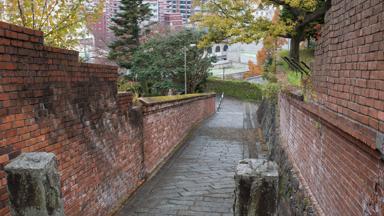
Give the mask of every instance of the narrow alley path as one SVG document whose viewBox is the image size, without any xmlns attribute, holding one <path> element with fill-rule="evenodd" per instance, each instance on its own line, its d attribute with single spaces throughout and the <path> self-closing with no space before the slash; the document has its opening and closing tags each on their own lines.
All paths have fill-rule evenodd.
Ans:
<svg viewBox="0 0 384 216">
<path fill-rule="evenodd" d="M 222 105 L 222 109 L 200 126 L 192 135 L 187 142 L 154 177 L 143 186 L 134 196 L 115 216 L 126 216 L 141 215 L 152 216 L 175 215 L 225 216 L 233 215 L 232 210 L 232 206 L 234 198 L 234 173 L 237 162 L 242 159 L 248 157 L 248 145 L 256 142 L 254 139 L 255 133 L 256 105 L 231 99 L 225 99 Z"/>
</svg>

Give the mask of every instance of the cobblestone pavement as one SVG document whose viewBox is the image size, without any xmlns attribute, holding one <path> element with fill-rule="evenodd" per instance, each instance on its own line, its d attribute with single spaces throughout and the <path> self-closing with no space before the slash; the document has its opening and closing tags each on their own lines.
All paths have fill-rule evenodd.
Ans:
<svg viewBox="0 0 384 216">
<path fill-rule="evenodd" d="M 234 172 L 237 162 L 245 157 L 248 157 L 248 147 L 249 137 L 247 134 L 255 134 L 253 130 L 249 130 L 254 123 L 256 107 L 253 104 L 245 103 L 230 99 L 224 99 L 222 106 L 223 108 L 196 130 L 186 143 L 167 163 L 164 167 L 135 194 L 133 199 L 129 201 L 124 206 L 115 216 L 122 216 L 141 215 L 152 216 L 175 215 L 185 215 L 218 216 L 233 215 L 232 208 L 234 197 Z"/>
</svg>

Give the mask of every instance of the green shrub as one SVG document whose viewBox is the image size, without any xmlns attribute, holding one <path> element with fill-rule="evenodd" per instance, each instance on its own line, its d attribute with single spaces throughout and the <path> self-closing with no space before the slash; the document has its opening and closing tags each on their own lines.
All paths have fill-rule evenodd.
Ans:
<svg viewBox="0 0 384 216">
<path fill-rule="evenodd" d="M 262 98 L 262 94 L 261 85 L 259 84 L 253 84 L 245 81 L 235 80 L 221 80 L 217 79 L 210 77 L 212 78 L 208 78 L 208 80 L 206 84 L 206 91 L 213 91 L 219 94 L 223 93 L 224 91 L 225 96 L 228 96 L 247 101 L 260 101 Z"/>
<path fill-rule="evenodd" d="M 118 78 L 117 83 L 117 87 L 119 92 L 125 92 L 129 91 L 136 92 L 140 92 L 140 84 L 136 82 L 130 81 L 128 77 L 122 76 Z"/>
<path fill-rule="evenodd" d="M 265 84 L 264 84 L 261 86 L 262 90 L 263 98 L 266 99 L 277 102 L 278 95 L 281 89 L 280 85 L 277 83 L 273 83 L 269 82 Z"/>
<path fill-rule="evenodd" d="M 277 64 L 284 73 L 286 73 L 288 83 L 292 86 L 298 87 L 302 87 L 302 77 L 299 72 L 294 71 L 289 67 L 288 63 L 283 60 L 282 57 L 288 57 L 289 55 L 289 51 L 287 50 L 283 50 L 278 53 L 280 57 L 277 63 Z M 314 51 L 315 50 L 306 48 L 300 50 L 300 61 L 304 61 L 307 65 L 311 65 L 309 64 L 314 61 Z"/>
<path fill-rule="evenodd" d="M 301 75 L 299 73 L 292 71 L 288 71 L 287 75 L 288 83 L 293 86 L 300 87 L 301 85 Z"/>
</svg>

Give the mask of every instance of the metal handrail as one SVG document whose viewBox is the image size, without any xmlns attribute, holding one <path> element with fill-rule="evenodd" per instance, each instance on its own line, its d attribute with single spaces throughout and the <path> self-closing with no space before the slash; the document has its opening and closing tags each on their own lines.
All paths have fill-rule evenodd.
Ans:
<svg viewBox="0 0 384 216">
<path fill-rule="evenodd" d="M 222 93 L 219 100 L 219 104 L 217 108 L 217 111 L 219 111 L 221 107 L 222 102 L 224 98 L 224 92 L 222 92 Z"/>
<path fill-rule="evenodd" d="M 291 58 L 285 57 L 281 58 L 288 64 L 290 68 L 296 72 L 299 72 L 301 75 L 306 74 L 304 75 L 309 75 L 311 71 L 310 67 L 303 62 L 298 62 L 295 60 Z"/>
</svg>

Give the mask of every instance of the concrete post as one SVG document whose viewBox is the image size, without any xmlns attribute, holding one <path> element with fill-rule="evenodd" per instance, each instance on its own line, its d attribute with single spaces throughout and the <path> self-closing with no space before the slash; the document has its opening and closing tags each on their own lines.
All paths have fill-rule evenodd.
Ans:
<svg viewBox="0 0 384 216">
<path fill-rule="evenodd" d="M 237 216 L 271 216 L 276 214 L 278 194 L 278 165 L 274 162 L 263 159 L 246 159 L 240 161 L 236 169 L 235 180 L 236 187 L 235 192 L 234 215 Z"/>
<path fill-rule="evenodd" d="M 54 153 L 37 152 L 35 153 L 23 153 L 12 161 L 5 168 L 7 175 L 9 197 L 10 201 L 11 213 L 14 216 L 64 216 L 63 203 L 61 198 L 60 181 L 60 177 L 57 168 L 57 162 Z"/>
</svg>

